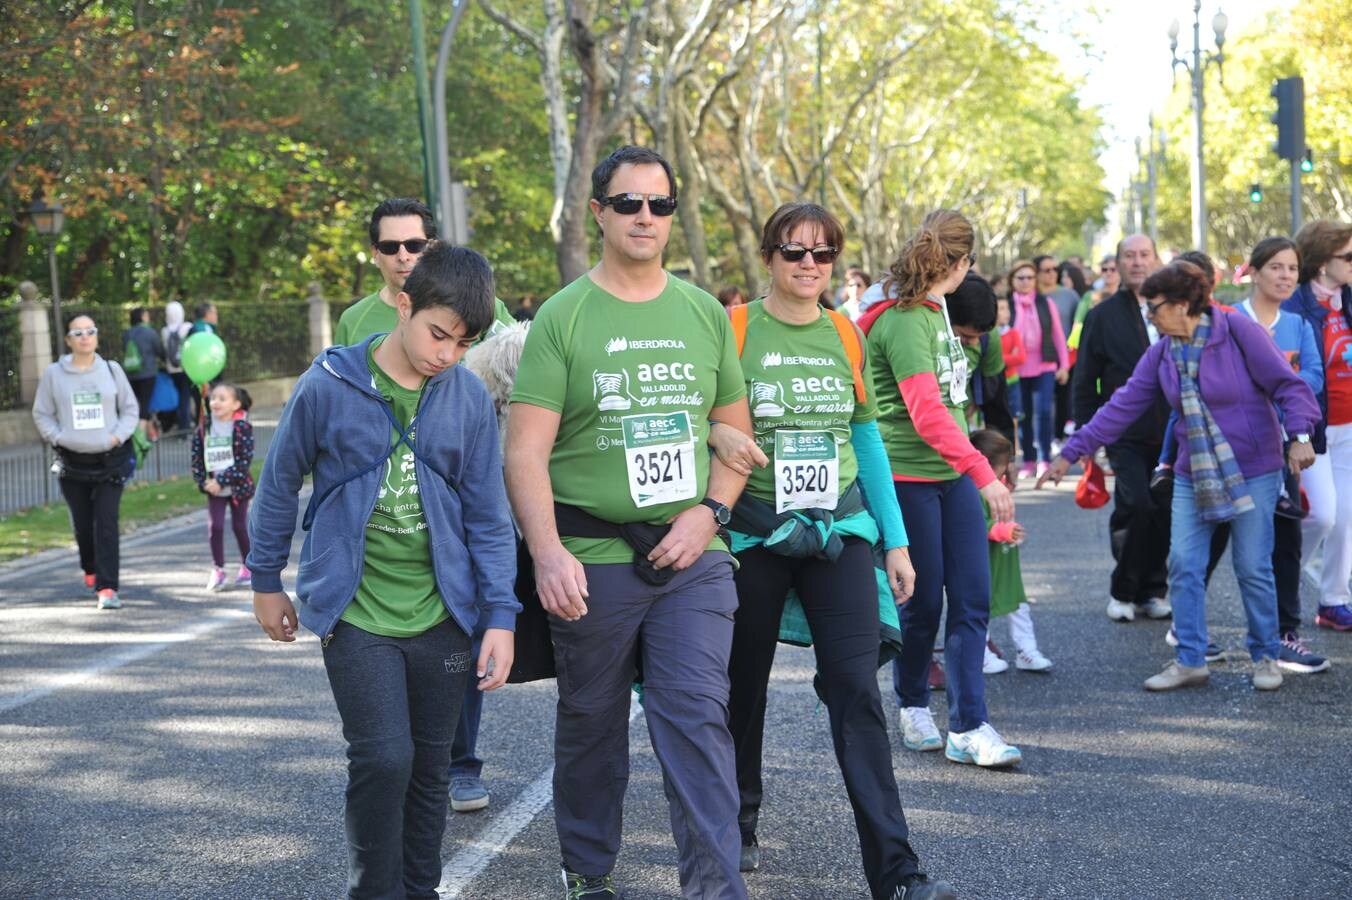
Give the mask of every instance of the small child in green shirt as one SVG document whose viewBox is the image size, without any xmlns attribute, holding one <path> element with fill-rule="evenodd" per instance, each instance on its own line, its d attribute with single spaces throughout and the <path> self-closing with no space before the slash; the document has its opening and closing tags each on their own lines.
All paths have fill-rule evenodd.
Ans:
<svg viewBox="0 0 1352 900">
<path fill-rule="evenodd" d="M 990 621 L 1007 615 L 1011 639 L 1017 650 L 1015 665 L 1021 671 L 1048 672 L 1054 664 L 1039 651 L 1021 572 L 1019 547 L 1026 535 L 1024 527 L 1016 522 L 998 523 L 986 509 L 991 582 L 991 598 Z M 970 439 L 974 447 L 985 456 L 1001 481 L 1013 492 L 1015 484 L 1009 473 L 1013 450 L 1010 440 L 991 428 L 972 432 Z M 988 634 L 988 642 L 983 669 L 984 674 L 996 674 L 1008 670 L 1009 664 L 994 650 Z"/>
</svg>

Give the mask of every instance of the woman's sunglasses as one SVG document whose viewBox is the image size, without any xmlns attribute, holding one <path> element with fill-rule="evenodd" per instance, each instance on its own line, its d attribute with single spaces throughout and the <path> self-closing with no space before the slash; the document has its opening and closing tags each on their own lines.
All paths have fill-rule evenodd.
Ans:
<svg viewBox="0 0 1352 900">
<path fill-rule="evenodd" d="M 819 265 L 828 265 L 835 261 L 839 253 L 838 248 L 828 245 L 819 245 L 810 249 L 798 243 L 783 243 L 774 247 L 787 262 L 794 263 L 799 262 L 810 252 L 815 263 Z"/>
<path fill-rule="evenodd" d="M 667 217 L 672 216 L 677 207 L 677 198 L 665 195 L 628 192 L 601 198 L 597 201 L 602 207 L 609 206 L 621 215 L 633 215 L 639 213 L 646 199 L 649 210 L 654 216 Z"/>
<path fill-rule="evenodd" d="M 414 238 L 401 241 L 395 240 L 383 240 L 375 243 L 376 248 L 382 255 L 393 256 L 397 255 L 401 246 L 412 255 L 421 254 L 431 242 L 430 240 Z"/>
<path fill-rule="evenodd" d="M 68 331 L 68 337 L 75 338 L 98 336 L 98 327 L 91 327 L 80 329 L 72 329 Z"/>
</svg>

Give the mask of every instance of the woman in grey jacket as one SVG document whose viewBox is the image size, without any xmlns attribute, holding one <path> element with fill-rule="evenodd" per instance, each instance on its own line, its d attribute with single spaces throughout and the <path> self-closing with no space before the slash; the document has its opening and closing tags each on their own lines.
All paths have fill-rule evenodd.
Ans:
<svg viewBox="0 0 1352 900">
<path fill-rule="evenodd" d="M 98 355 L 98 329 L 90 315 L 76 314 L 67 319 L 66 342 L 71 351 L 47 368 L 40 381 L 34 401 L 33 418 L 43 439 L 54 446 L 59 458 L 61 490 L 71 514 L 86 589 L 96 592 L 98 609 L 118 609 L 121 605 L 118 595 L 119 559 L 119 507 L 124 483 L 134 471 L 134 451 L 129 441 L 138 421 L 139 407 L 129 382 L 121 366 Z"/>
</svg>

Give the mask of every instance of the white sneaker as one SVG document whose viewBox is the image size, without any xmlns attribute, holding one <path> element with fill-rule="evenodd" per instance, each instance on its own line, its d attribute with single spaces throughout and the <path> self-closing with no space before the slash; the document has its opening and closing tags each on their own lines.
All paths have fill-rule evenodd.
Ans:
<svg viewBox="0 0 1352 900">
<path fill-rule="evenodd" d="M 226 586 L 226 575 L 224 569 L 219 567 L 213 567 L 208 576 L 205 590 L 214 592 L 224 590 Z"/>
<path fill-rule="evenodd" d="M 1135 608 L 1132 604 L 1122 602 L 1114 598 L 1110 598 L 1107 607 L 1107 615 L 1111 620 L 1121 622 L 1130 622 L 1134 621 L 1135 615 Z"/>
<path fill-rule="evenodd" d="M 1152 619 L 1163 619 L 1172 617 L 1172 606 L 1170 602 L 1167 598 L 1151 598 L 1140 608 L 1145 615 Z"/>
<path fill-rule="evenodd" d="M 990 675 L 1002 673 L 1008 670 L 1009 666 L 1008 662 L 993 653 L 989 647 L 986 647 L 984 651 L 984 658 L 982 670 L 983 674 Z"/>
<path fill-rule="evenodd" d="M 973 764 L 983 767 L 1006 767 L 1018 764 L 1022 760 L 1021 750 L 1005 742 L 989 723 L 984 723 L 977 728 L 963 733 L 949 733 L 945 754 L 948 759 L 954 762 L 965 764 Z"/>
<path fill-rule="evenodd" d="M 910 750 L 919 751 L 937 751 L 942 747 L 943 743 L 929 707 L 904 707 L 899 710 L 899 721 L 903 738 L 903 746 Z"/>
<path fill-rule="evenodd" d="M 1016 657 L 1016 667 L 1020 670 L 1034 672 L 1045 672 L 1053 668 L 1053 662 L 1042 654 L 1036 647 L 1029 650 L 1019 650 Z"/>
</svg>

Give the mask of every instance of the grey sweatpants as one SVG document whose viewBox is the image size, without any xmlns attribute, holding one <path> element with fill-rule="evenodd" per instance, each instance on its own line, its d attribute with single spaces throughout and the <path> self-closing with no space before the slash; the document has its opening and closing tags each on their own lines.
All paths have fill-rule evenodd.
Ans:
<svg viewBox="0 0 1352 900">
<path fill-rule="evenodd" d="M 572 872 L 598 876 L 611 872 L 620 849 L 624 795 L 629 774 L 628 711 L 638 655 L 642 657 L 645 719 L 664 777 L 684 897 L 702 900 L 739 900 L 748 896 L 739 871 L 740 841 L 734 750 L 728 726 L 728 664 L 737 599 L 730 555 L 711 551 L 661 588 L 650 586 L 637 577 L 630 564 L 586 565 L 589 613 L 574 623 L 551 618 L 559 691 L 555 742 L 554 807 L 563 863 Z"/>
</svg>

